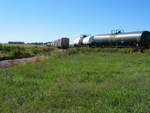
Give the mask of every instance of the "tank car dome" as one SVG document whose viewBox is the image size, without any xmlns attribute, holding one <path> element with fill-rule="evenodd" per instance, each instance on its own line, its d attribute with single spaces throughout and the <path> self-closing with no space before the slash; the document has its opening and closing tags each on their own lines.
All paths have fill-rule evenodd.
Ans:
<svg viewBox="0 0 150 113">
<path fill-rule="evenodd" d="M 91 44 L 94 40 L 94 36 L 90 36 L 83 39 L 83 44 Z"/>
</svg>

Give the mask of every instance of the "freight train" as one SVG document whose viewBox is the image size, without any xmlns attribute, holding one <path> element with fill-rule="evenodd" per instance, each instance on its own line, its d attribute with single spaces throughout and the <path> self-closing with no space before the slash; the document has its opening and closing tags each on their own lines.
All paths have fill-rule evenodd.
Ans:
<svg viewBox="0 0 150 113">
<path fill-rule="evenodd" d="M 78 38 L 75 39 L 73 43 L 75 47 L 132 47 L 141 48 L 139 47 L 144 48 L 150 48 L 150 32 L 148 31 L 131 32 L 124 33 L 124 31 L 122 30 L 112 30 L 110 34 L 99 34 L 95 36 L 87 36 L 83 35 L 82 37 Z"/>
</svg>

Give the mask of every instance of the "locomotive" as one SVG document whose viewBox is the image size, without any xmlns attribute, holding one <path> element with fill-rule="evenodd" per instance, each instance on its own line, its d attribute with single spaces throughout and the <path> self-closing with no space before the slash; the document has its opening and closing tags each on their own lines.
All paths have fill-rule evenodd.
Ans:
<svg viewBox="0 0 150 113">
<path fill-rule="evenodd" d="M 131 32 L 124 33 L 124 31 L 122 30 L 112 30 L 110 34 L 100 34 L 93 36 L 85 36 L 85 35 L 81 37 L 75 39 L 73 43 L 75 47 L 128 47 L 145 48 L 150 48 L 150 32 L 148 31 Z"/>
</svg>

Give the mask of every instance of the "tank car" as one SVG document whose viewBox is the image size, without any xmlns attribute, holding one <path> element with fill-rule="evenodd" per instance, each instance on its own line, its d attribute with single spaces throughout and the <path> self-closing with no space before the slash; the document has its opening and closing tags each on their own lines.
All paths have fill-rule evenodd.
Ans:
<svg viewBox="0 0 150 113">
<path fill-rule="evenodd" d="M 80 42 L 80 38 L 75 38 L 73 42 L 74 46 L 75 47 L 79 47 L 80 46 L 79 43 Z"/>
<path fill-rule="evenodd" d="M 56 46 L 56 47 L 64 49 L 69 48 L 69 38 L 62 38 L 54 41 L 54 46 Z"/>
<path fill-rule="evenodd" d="M 73 43 L 75 47 L 82 47 L 83 46 L 83 42 L 84 38 L 88 37 L 88 35 L 82 35 L 78 38 L 74 39 Z"/>
<path fill-rule="evenodd" d="M 126 33 L 119 31 L 117 31 L 117 32 L 109 34 L 100 35 L 96 35 L 94 38 L 92 43 L 91 44 L 96 46 L 97 47 L 146 47 L 146 48 L 150 47 L 150 32 L 148 31 L 132 32 Z"/>
<path fill-rule="evenodd" d="M 87 36 L 89 37 L 85 37 L 83 40 L 83 45 L 86 47 L 92 47 L 92 43 L 94 42 L 94 36 Z"/>
</svg>

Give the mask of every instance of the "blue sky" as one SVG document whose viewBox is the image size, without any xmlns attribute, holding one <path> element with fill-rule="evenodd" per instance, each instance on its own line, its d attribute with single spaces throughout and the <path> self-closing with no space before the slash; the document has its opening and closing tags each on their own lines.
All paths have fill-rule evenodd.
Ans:
<svg viewBox="0 0 150 113">
<path fill-rule="evenodd" d="M 13 41 L 34 42 L 46 42 L 55 40 L 62 37 L 66 37 L 70 38 L 70 42 L 72 43 L 74 39 L 78 37 L 82 34 L 90 34 L 92 35 L 108 33 L 113 29 L 123 29 L 127 32 L 146 30 L 150 30 L 150 0 L 0 0 L 0 43 L 5 43 L 9 41 Z"/>
</svg>

